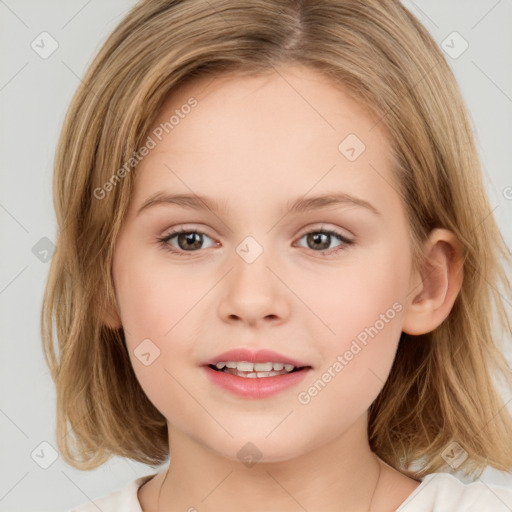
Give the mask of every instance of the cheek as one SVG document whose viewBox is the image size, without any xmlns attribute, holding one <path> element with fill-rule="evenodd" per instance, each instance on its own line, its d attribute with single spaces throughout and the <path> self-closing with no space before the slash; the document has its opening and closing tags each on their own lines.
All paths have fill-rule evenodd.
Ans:
<svg viewBox="0 0 512 512">
<path fill-rule="evenodd" d="M 159 354 L 154 364 L 155 371 L 162 365 L 161 370 L 165 373 L 164 368 L 173 371 L 179 361 L 190 361 L 193 365 L 197 359 L 194 355 L 195 344 L 191 342 L 198 337 L 197 330 L 201 323 L 193 320 L 199 309 L 194 309 L 214 283 L 199 277 L 191 264 L 187 266 L 169 262 L 163 254 L 158 254 L 156 250 L 135 250 L 122 252 L 124 247 L 120 244 L 119 258 L 114 261 L 114 278 L 122 322 L 125 327 L 126 342 L 135 369 L 141 364 L 134 355 L 140 352 L 139 346 L 146 340 L 149 350 Z M 144 367 L 140 373 L 142 380 L 146 379 Z M 170 379 L 168 374 L 164 379 Z"/>
<path fill-rule="evenodd" d="M 194 344 L 190 342 L 196 337 L 191 321 L 191 309 L 204 293 L 204 287 L 196 286 L 196 290 L 187 287 L 183 274 L 176 267 L 171 273 L 169 265 L 167 268 L 153 264 L 145 264 L 142 259 L 137 260 L 135 256 L 132 260 L 119 267 L 119 281 L 117 285 L 122 321 L 125 326 L 125 338 L 133 369 L 138 380 L 147 397 L 164 416 L 174 419 L 176 409 L 184 414 L 184 422 L 188 417 L 186 411 L 192 407 L 189 393 L 200 393 L 194 387 L 194 383 L 187 382 L 186 391 L 180 383 L 185 382 L 188 370 L 187 364 L 194 365 Z"/>
<path fill-rule="evenodd" d="M 338 383 L 330 386 L 338 399 L 347 402 L 364 400 L 363 395 L 371 403 L 387 378 L 393 362 L 401 332 L 402 318 L 405 297 L 407 293 L 408 273 L 409 268 L 405 257 L 384 248 L 380 251 L 374 251 L 371 257 L 358 259 L 357 263 L 340 269 L 329 275 L 329 279 L 325 281 L 325 294 L 316 292 L 309 295 L 312 299 L 311 308 L 317 312 L 324 325 L 318 323 L 315 335 L 323 355 L 323 370 L 337 377 L 330 380 Z M 329 380 L 329 375 L 325 375 L 325 380 Z"/>
<path fill-rule="evenodd" d="M 403 307 L 404 299 L 407 293 L 408 269 L 406 261 L 399 259 L 393 254 L 378 253 L 376 250 L 372 257 L 358 257 L 357 261 L 312 279 L 307 275 L 300 290 L 300 295 L 307 298 L 306 302 L 321 321 L 319 325 L 323 332 L 323 339 L 329 340 L 329 333 L 333 342 L 342 343 L 355 337 L 367 327 L 374 324 L 387 312 L 392 321 L 385 325 L 397 324 L 397 314 Z"/>
<path fill-rule="evenodd" d="M 183 266 L 175 263 L 171 263 L 156 249 L 149 251 L 133 251 L 129 253 L 125 253 L 115 262 L 114 273 L 115 284 L 123 323 L 131 333 L 137 337 L 154 337 L 163 339 L 176 324 L 182 320 L 186 323 L 187 312 L 199 301 L 207 288 L 206 284 L 194 275 L 194 269 L 185 271 Z"/>
</svg>

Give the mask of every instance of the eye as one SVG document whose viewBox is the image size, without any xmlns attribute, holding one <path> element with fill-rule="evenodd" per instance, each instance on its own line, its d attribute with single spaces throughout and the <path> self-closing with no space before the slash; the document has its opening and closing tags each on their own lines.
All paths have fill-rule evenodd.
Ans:
<svg viewBox="0 0 512 512">
<path fill-rule="evenodd" d="M 203 237 L 211 238 L 203 232 L 195 230 L 183 228 L 175 230 L 163 237 L 157 239 L 160 244 L 164 249 L 177 255 L 182 256 L 187 252 L 197 252 L 196 249 L 200 249 L 203 242 Z M 169 242 L 176 237 L 176 242 L 178 245 L 178 250 Z"/>
<path fill-rule="evenodd" d="M 203 237 L 211 238 L 203 232 L 193 229 L 181 228 L 175 230 L 163 237 L 156 239 L 165 250 L 183 257 L 187 253 L 197 252 L 201 247 L 203 243 Z M 306 237 L 306 243 L 316 252 L 323 252 L 329 250 L 333 237 L 338 238 L 342 243 L 329 252 L 334 253 L 344 250 L 355 242 L 335 230 L 319 228 L 321 229 L 308 231 L 302 235 L 299 239 L 300 240 Z M 170 241 L 176 238 L 177 248 Z"/>
<path fill-rule="evenodd" d="M 333 237 L 337 238 L 343 243 L 329 252 L 336 253 L 347 248 L 349 246 L 353 244 L 354 242 L 335 230 L 330 229 L 328 230 L 322 228 L 309 231 L 301 236 L 299 240 L 306 237 L 306 242 L 310 248 L 311 248 L 316 252 L 320 252 L 329 250 Z"/>
</svg>

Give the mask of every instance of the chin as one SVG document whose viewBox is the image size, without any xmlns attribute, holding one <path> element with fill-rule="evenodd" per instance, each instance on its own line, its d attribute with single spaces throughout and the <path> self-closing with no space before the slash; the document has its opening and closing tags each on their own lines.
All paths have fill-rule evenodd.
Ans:
<svg viewBox="0 0 512 512">
<path fill-rule="evenodd" d="M 265 435 L 253 435 L 247 434 L 243 436 L 235 436 L 235 439 L 226 440 L 229 446 L 222 447 L 215 443 L 215 447 L 208 446 L 219 455 L 233 461 L 242 463 L 249 467 L 263 463 L 276 463 L 291 460 L 302 455 L 307 451 L 307 447 L 287 444 L 283 444 L 283 438 L 265 439 Z M 287 441 L 292 441 L 289 437 Z"/>
</svg>

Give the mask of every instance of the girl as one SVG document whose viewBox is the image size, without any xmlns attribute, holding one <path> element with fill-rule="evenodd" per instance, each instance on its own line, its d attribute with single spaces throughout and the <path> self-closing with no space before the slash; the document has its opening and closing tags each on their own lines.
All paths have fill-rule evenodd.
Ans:
<svg viewBox="0 0 512 512">
<path fill-rule="evenodd" d="M 512 420 L 492 377 L 501 376 L 509 386 L 512 375 L 501 352 L 503 334 L 511 332 L 503 301 L 512 291 L 502 264 L 511 261 L 486 197 L 469 116 L 451 70 L 429 32 L 398 1 L 318 0 L 145 0 L 136 5 L 111 35 L 88 70 L 67 114 L 56 157 L 54 192 L 59 232 L 43 306 L 42 327 L 45 354 L 58 390 L 58 445 L 66 461 L 78 469 L 94 469 L 116 454 L 155 466 L 170 461 L 166 470 L 139 478 L 112 494 L 79 507 L 77 511 L 339 511 L 503 511 L 512 509 L 512 490 L 477 481 L 486 465 L 508 472 L 512 466 Z M 449 473 L 457 470 L 476 481 L 464 484 Z M 52 340 L 57 334 L 59 359 Z M 71 425 L 74 442 L 65 433 Z"/>
</svg>

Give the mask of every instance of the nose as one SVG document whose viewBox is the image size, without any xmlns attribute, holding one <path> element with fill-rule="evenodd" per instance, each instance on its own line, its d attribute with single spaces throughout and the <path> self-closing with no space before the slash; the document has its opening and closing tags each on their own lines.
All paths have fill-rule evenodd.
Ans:
<svg viewBox="0 0 512 512">
<path fill-rule="evenodd" d="M 226 276 L 221 285 L 221 297 L 218 308 L 218 314 L 224 322 L 245 324 L 253 327 L 259 324 L 278 324 L 286 321 L 290 313 L 290 299 L 291 293 L 285 283 L 286 281 L 280 274 L 279 267 L 276 263 L 272 264 L 270 254 L 264 251 L 255 260 L 249 263 L 237 254 L 231 261 L 233 265 L 231 272 Z"/>
</svg>

